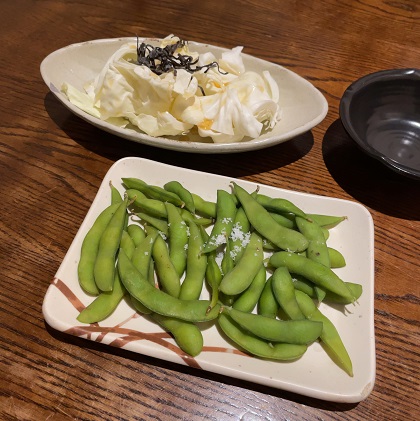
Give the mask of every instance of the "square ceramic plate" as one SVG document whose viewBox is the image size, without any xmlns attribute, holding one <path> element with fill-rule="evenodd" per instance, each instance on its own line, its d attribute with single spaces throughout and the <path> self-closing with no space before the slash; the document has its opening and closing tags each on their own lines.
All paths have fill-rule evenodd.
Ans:
<svg viewBox="0 0 420 421">
<path fill-rule="evenodd" d="M 216 189 L 229 189 L 230 178 L 171 166 L 140 158 L 124 158 L 115 163 L 108 172 L 103 181 L 88 213 L 47 291 L 43 305 L 43 314 L 48 324 L 57 330 L 91 340 L 161 359 L 301 394 L 321 399 L 340 402 L 357 402 L 366 398 L 373 388 L 375 377 L 374 300 L 374 229 L 371 215 L 364 206 L 354 202 L 284 190 L 259 184 L 261 193 L 291 200 L 306 212 L 335 215 L 344 215 L 349 218 L 330 231 L 329 245 L 341 251 L 346 258 L 347 266 L 335 271 L 344 281 L 362 283 L 364 291 L 357 304 L 346 306 L 346 310 L 321 304 L 321 311 L 330 318 L 337 328 L 353 362 L 354 378 L 350 377 L 332 362 L 318 343 L 313 343 L 301 359 L 288 363 L 268 361 L 248 356 L 239 352 L 220 335 L 214 324 L 203 330 L 204 348 L 199 356 L 192 358 L 182 353 L 169 336 L 156 325 L 139 315 L 124 301 L 108 319 L 97 324 L 87 325 L 79 323 L 76 318 L 79 312 L 94 299 L 82 291 L 78 284 L 77 268 L 82 240 L 97 216 L 110 202 L 110 181 L 123 192 L 121 177 L 138 177 L 150 184 L 161 186 L 171 180 L 177 180 L 191 191 L 200 194 L 204 199 L 216 201 Z M 256 184 L 241 180 L 235 181 L 249 191 L 255 190 Z M 204 287 L 202 298 L 208 298 L 208 292 Z"/>
<path fill-rule="evenodd" d="M 267 69 L 279 86 L 280 98 L 279 102 L 282 112 L 282 119 L 273 129 L 263 134 L 258 138 L 236 143 L 217 144 L 210 142 L 204 143 L 202 138 L 190 134 L 180 137 L 151 137 L 142 132 L 127 128 L 120 128 L 90 115 L 73 105 L 61 91 L 62 83 L 67 82 L 82 91 L 85 83 L 94 79 L 114 52 L 125 43 L 136 41 L 132 38 L 115 38 L 89 41 L 68 46 L 51 53 L 42 62 L 40 68 L 41 74 L 48 87 L 61 103 L 76 115 L 101 129 L 123 138 L 161 148 L 194 153 L 234 153 L 265 148 L 284 142 L 310 130 L 324 119 L 328 110 L 328 105 L 324 95 L 309 82 L 295 73 L 279 65 L 246 54 L 242 54 L 243 61 L 246 69 L 260 73 Z M 210 51 L 218 58 L 228 49 L 189 41 L 190 50 L 202 53 Z M 154 45 L 159 40 L 153 39 L 145 39 Z"/>
</svg>

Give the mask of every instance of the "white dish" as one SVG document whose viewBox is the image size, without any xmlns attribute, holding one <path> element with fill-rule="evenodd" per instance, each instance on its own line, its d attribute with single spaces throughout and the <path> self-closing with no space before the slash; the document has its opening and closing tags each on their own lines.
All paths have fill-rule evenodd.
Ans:
<svg viewBox="0 0 420 421">
<path fill-rule="evenodd" d="M 67 98 L 61 91 L 62 83 L 67 82 L 82 91 L 85 83 L 91 80 L 98 74 L 109 58 L 122 44 L 133 40 L 133 38 L 120 38 L 96 40 L 70 45 L 52 53 L 43 60 L 40 67 L 41 74 L 45 82 L 51 91 L 70 111 L 97 127 L 120 137 L 141 143 L 166 149 L 197 153 L 225 153 L 240 152 L 264 148 L 284 142 L 310 130 L 324 119 L 328 110 L 328 105 L 324 96 L 309 82 L 284 67 L 244 54 L 243 59 L 246 69 L 261 72 L 268 69 L 279 86 L 280 94 L 280 106 L 282 110 L 282 119 L 272 130 L 255 139 L 239 143 L 225 144 L 203 143 L 192 137 L 151 137 L 141 132 L 130 129 L 117 127 L 92 116 L 81 110 L 69 102 Z M 218 58 L 226 49 L 205 44 L 190 42 L 190 50 L 199 52 L 212 51 Z"/>
<path fill-rule="evenodd" d="M 293 392 L 321 399 L 340 402 L 357 402 L 366 398 L 372 390 L 375 379 L 374 296 L 374 228 L 370 213 L 360 204 L 344 200 L 301 193 L 260 185 L 261 193 L 290 200 L 307 212 L 336 215 L 345 215 L 349 218 L 332 230 L 327 244 L 342 251 L 347 261 L 347 267 L 335 270 L 345 281 L 362 283 L 364 292 L 356 305 L 346 306 L 350 313 L 322 304 L 321 309 L 333 322 L 338 330 L 353 362 L 354 378 L 350 377 L 332 362 L 318 343 L 312 344 L 302 359 L 287 363 L 262 360 L 239 353 L 229 343 L 224 340 L 214 325 L 203 331 L 204 341 L 203 353 L 194 358 L 188 357 L 177 348 L 172 339 L 156 325 L 137 315 L 127 303 L 122 302 L 112 316 L 99 324 L 87 325 L 79 323 L 76 318 L 82 308 L 92 301 L 80 288 L 77 276 L 77 267 L 82 240 L 96 217 L 110 202 L 110 181 L 122 192 L 121 177 L 138 177 L 151 184 L 162 185 L 169 180 L 178 180 L 187 188 L 206 199 L 216 201 L 216 189 L 229 189 L 230 178 L 171 166 L 140 158 L 124 158 L 113 165 L 106 175 L 88 213 L 47 291 L 43 305 L 43 314 L 48 324 L 59 331 L 157 358 Z M 249 191 L 255 190 L 257 184 L 237 179 L 238 183 Z M 204 290 L 201 298 L 208 298 L 208 292 Z"/>
</svg>

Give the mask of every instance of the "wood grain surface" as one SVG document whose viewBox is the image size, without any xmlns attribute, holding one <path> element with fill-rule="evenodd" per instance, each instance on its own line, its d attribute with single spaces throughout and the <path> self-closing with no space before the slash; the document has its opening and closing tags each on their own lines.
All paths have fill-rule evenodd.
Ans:
<svg viewBox="0 0 420 421">
<path fill-rule="evenodd" d="M 345 133 L 338 114 L 339 100 L 351 82 L 368 73 L 384 69 L 420 67 L 420 3 L 416 0 L 352 0 L 346 1 L 246 0 L 214 1 L 162 0 L 158 1 L 18 0 L 0 2 L 0 268 L 1 274 L 0 305 L 0 419 L 5 420 L 330 420 L 413 420 L 419 417 L 419 329 L 420 183 L 397 174 L 362 153 Z M 375 318 L 377 369 L 376 384 L 369 398 L 357 404 L 342 404 L 326 402 L 201 371 L 98 344 L 55 331 L 44 322 L 41 308 L 44 295 L 88 210 L 105 173 L 117 159 L 133 155 L 183 167 L 220 174 L 297 191 L 351 200 L 365 205 L 372 214 L 375 226 Z M 167 151 L 127 141 L 103 132 L 74 116 L 56 100 L 42 80 L 39 69 L 42 59 L 57 48 L 86 40 L 137 35 L 163 37 L 171 33 L 186 39 L 230 48 L 242 44 L 248 53 L 284 66 L 306 78 L 322 92 L 330 105 L 326 119 L 311 131 L 273 148 L 233 155 L 201 155 Z"/>
</svg>

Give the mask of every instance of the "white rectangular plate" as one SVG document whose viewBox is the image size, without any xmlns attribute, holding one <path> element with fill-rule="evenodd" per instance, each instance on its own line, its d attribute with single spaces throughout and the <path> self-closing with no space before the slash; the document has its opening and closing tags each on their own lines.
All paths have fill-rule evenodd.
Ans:
<svg viewBox="0 0 420 421">
<path fill-rule="evenodd" d="M 238 351 L 222 337 L 214 324 L 203 331 L 204 348 L 201 354 L 194 358 L 185 355 L 161 328 L 138 314 L 124 301 L 108 319 L 97 324 L 87 325 L 79 323 L 76 318 L 80 311 L 94 299 L 82 291 L 78 283 L 77 268 L 83 238 L 100 212 L 110 204 L 110 180 L 122 193 L 121 177 L 138 177 L 150 184 L 163 186 L 169 180 L 177 180 L 191 191 L 200 195 L 205 199 L 215 201 L 217 189 L 229 190 L 231 178 L 171 166 L 140 158 L 125 158 L 116 162 L 110 169 L 104 179 L 89 211 L 46 293 L 43 305 L 43 314 L 48 324 L 58 330 L 94 341 L 165 360 L 305 395 L 321 399 L 339 402 L 357 402 L 366 398 L 373 388 L 375 376 L 374 299 L 374 230 L 372 218 L 367 209 L 358 203 L 344 200 L 295 192 L 259 184 L 261 193 L 290 200 L 308 213 L 348 216 L 346 220 L 331 230 L 328 245 L 341 251 L 346 259 L 347 267 L 334 270 L 346 282 L 362 283 L 364 292 L 356 304 L 346 306 L 346 312 L 341 308 L 321 304 L 320 309 L 336 326 L 353 362 L 354 377 L 350 377 L 332 362 L 318 343 L 312 344 L 300 360 L 285 363 L 264 360 L 248 356 Z M 255 190 L 256 184 L 241 180 L 235 181 L 249 191 Z M 204 288 L 202 298 L 208 298 L 208 292 Z"/>
</svg>

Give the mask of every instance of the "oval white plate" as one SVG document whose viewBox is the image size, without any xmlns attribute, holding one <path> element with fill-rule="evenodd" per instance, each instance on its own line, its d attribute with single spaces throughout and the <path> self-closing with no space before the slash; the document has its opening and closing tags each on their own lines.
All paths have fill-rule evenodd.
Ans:
<svg viewBox="0 0 420 421">
<path fill-rule="evenodd" d="M 133 40 L 133 38 L 119 38 L 89 41 L 68 46 L 51 53 L 42 62 L 40 68 L 41 74 L 45 82 L 53 94 L 73 113 L 97 127 L 120 137 L 141 143 L 172 150 L 199 153 L 223 153 L 240 152 L 265 148 L 284 142 L 310 130 L 324 119 L 328 110 L 328 103 L 322 94 L 309 82 L 284 67 L 244 54 L 243 59 L 246 69 L 256 71 L 260 73 L 264 70 L 268 70 L 279 85 L 280 95 L 280 104 L 282 111 L 282 118 L 275 128 L 255 139 L 243 142 L 230 144 L 219 144 L 198 142 L 192 138 L 188 141 L 173 137 L 151 137 L 142 132 L 131 129 L 117 127 L 92 116 L 81 110 L 69 102 L 67 98 L 61 91 L 62 83 L 67 82 L 82 91 L 85 83 L 91 80 L 98 74 L 112 54 L 123 44 Z M 200 52 L 212 51 L 217 58 L 227 49 L 189 41 L 190 50 Z M 154 40 L 147 39 L 148 43 Z"/>
<path fill-rule="evenodd" d="M 172 166 L 141 158 L 130 157 L 119 160 L 110 168 L 103 181 L 89 211 L 73 241 L 46 294 L 43 304 L 43 314 L 47 323 L 57 330 L 103 344 L 121 348 L 160 359 L 240 379 L 321 399 L 339 402 L 359 402 L 369 395 L 374 385 L 376 368 L 374 324 L 374 227 L 372 218 L 368 210 L 358 203 L 345 200 L 302 193 L 212 174 Z M 123 193 L 122 177 L 138 177 L 149 184 L 161 186 L 171 180 L 177 180 L 192 192 L 197 193 L 206 200 L 215 201 L 218 189 L 229 191 L 231 181 L 235 181 L 250 192 L 258 187 L 261 193 L 274 197 L 280 197 L 290 200 L 307 213 L 318 213 L 347 216 L 347 220 L 330 230 L 329 246 L 336 248 L 346 257 L 347 266 L 334 270 L 344 281 L 362 283 L 364 292 L 356 305 L 345 307 L 320 304 L 320 309 L 336 326 L 353 362 L 354 377 L 350 377 L 330 359 L 319 343 L 313 343 L 301 359 L 291 362 L 279 362 L 255 358 L 240 352 L 222 336 L 213 323 L 203 328 L 204 347 L 202 353 L 194 358 L 186 355 L 176 346 L 172 338 L 145 316 L 140 316 L 124 299 L 113 314 L 104 321 L 90 325 L 83 324 L 77 321 L 78 313 L 93 300 L 80 287 L 77 276 L 77 269 L 82 241 L 97 216 L 110 202 L 110 182 Z M 208 288 L 203 288 L 201 299 L 209 299 Z"/>
</svg>

